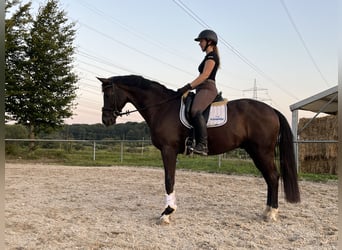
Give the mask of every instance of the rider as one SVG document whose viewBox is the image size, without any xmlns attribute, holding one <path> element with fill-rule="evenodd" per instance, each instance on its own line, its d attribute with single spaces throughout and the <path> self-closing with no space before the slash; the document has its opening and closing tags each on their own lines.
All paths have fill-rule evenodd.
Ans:
<svg viewBox="0 0 342 250">
<path fill-rule="evenodd" d="M 192 124 L 194 127 L 196 143 L 195 147 L 190 146 L 189 150 L 197 154 L 207 155 L 208 151 L 207 140 L 207 133 L 206 122 L 203 113 L 208 106 L 212 103 L 217 95 L 217 90 L 215 82 L 215 78 L 217 70 L 220 64 L 220 60 L 217 47 L 218 38 L 215 32 L 211 30 L 203 30 L 194 40 L 199 42 L 199 46 L 201 47 L 202 51 L 206 53 L 204 59 L 201 63 L 198 68 L 200 75 L 191 82 L 187 84 L 183 87 L 178 89 L 177 91 L 182 94 L 189 90 L 196 89 L 196 93 L 191 110 Z"/>
</svg>

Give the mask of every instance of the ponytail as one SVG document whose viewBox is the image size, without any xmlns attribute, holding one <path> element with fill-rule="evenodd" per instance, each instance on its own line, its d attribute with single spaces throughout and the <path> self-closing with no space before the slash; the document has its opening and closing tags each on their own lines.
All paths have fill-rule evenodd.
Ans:
<svg viewBox="0 0 342 250">
<path fill-rule="evenodd" d="M 220 58 L 218 49 L 217 45 L 214 45 L 213 47 L 213 51 L 217 54 L 218 60 L 218 69 L 220 66 Z"/>
</svg>

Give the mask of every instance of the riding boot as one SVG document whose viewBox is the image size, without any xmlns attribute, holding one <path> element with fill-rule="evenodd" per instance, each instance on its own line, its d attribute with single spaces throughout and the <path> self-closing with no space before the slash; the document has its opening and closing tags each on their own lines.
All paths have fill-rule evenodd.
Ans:
<svg viewBox="0 0 342 250">
<path fill-rule="evenodd" d="M 196 146 L 189 149 L 191 150 L 191 151 L 197 154 L 203 155 L 207 155 L 208 153 L 207 140 L 207 130 L 205 118 L 204 118 L 202 113 L 197 113 L 193 119 L 193 124 L 195 132 Z"/>
</svg>

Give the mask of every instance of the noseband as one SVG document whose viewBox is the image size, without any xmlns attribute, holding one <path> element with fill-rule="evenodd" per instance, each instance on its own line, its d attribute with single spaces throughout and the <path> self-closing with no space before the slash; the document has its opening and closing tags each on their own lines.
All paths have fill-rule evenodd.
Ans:
<svg viewBox="0 0 342 250">
<path fill-rule="evenodd" d="M 121 112 L 117 110 L 111 108 L 107 108 L 103 107 L 102 110 L 102 112 L 112 112 L 113 117 L 115 118 L 119 116 L 121 116 L 127 112 Z"/>
</svg>

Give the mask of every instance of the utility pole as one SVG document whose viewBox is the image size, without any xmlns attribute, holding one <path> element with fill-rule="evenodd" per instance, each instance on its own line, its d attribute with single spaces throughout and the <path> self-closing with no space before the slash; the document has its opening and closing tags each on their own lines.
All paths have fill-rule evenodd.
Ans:
<svg viewBox="0 0 342 250">
<path fill-rule="evenodd" d="M 254 83 L 253 88 L 248 89 L 244 90 L 243 89 L 243 93 L 248 92 L 253 92 L 253 97 L 252 97 L 253 99 L 265 102 L 266 101 L 271 101 L 269 102 L 273 101 L 269 98 L 261 98 L 259 94 L 258 96 L 258 92 L 264 92 L 264 94 L 268 95 L 268 89 L 262 88 L 258 88 L 256 83 L 256 79 L 254 79 Z"/>
</svg>

